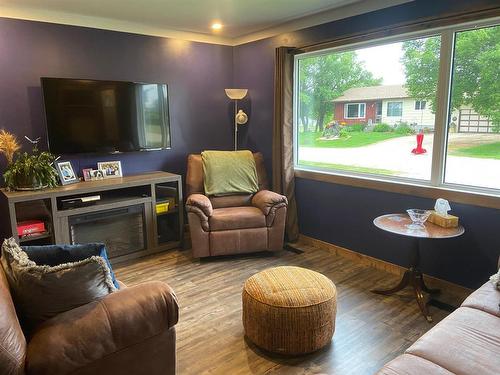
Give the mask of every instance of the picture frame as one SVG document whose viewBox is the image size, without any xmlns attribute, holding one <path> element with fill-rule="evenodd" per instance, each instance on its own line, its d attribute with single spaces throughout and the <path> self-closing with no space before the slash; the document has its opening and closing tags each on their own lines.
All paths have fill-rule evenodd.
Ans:
<svg viewBox="0 0 500 375">
<path fill-rule="evenodd" d="M 94 169 L 90 168 L 84 168 L 86 169 L 82 169 L 82 173 L 84 181 L 91 181 L 91 171 Z"/>
<path fill-rule="evenodd" d="M 103 180 L 105 177 L 105 171 L 100 169 L 93 170 L 93 169 L 89 171 L 90 176 L 90 180 L 93 181 Z"/>
<path fill-rule="evenodd" d="M 78 182 L 80 181 L 77 175 L 74 170 L 70 161 L 56 161 L 55 164 L 60 180 L 62 185 L 66 185 Z"/>
<path fill-rule="evenodd" d="M 120 161 L 108 161 L 104 162 L 98 162 L 98 170 L 100 170 L 104 171 L 104 177 L 105 179 L 110 178 L 118 178 L 123 177 L 122 169 Z"/>
</svg>

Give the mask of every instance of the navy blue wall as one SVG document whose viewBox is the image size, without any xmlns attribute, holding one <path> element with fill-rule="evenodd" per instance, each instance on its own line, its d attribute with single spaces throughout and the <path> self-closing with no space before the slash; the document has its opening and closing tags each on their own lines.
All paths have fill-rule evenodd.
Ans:
<svg viewBox="0 0 500 375">
<path fill-rule="evenodd" d="M 117 156 L 85 156 L 72 158 L 75 169 L 95 167 L 98 160 L 121 159 L 125 174 L 156 170 L 166 170 L 174 172 L 184 172 L 187 154 L 205 149 L 232 149 L 232 123 L 229 114 L 230 104 L 223 89 L 232 85 L 232 47 L 199 43 L 86 28 L 0 18 L 0 127 L 11 131 L 21 138 L 25 135 L 32 137 L 42 136 L 42 145 L 46 145 L 45 128 L 40 80 L 41 76 L 118 80 L 167 83 L 169 87 L 172 141 L 172 150 L 125 154 Z"/>
<path fill-rule="evenodd" d="M 412 2 L 387 9 L 349 18 L 235 47 L 233 52 L 235 85 L 248 88 L 251 95 L 251 107 L 252 113 L 244 140 L 248 147 L 263 152 L 269 171 L 271 166 L 272 144 L 274 50 L 279 46 L 301 47 L 326 41 L 365 30 L 435 18 L 451 12 L 461 13 L 480 8 L 490 8 L 499 4 L 494 1 L 443 0 L 439 1 L 417 0 Z M 432 208 L 434 201 L 403 195 L 301 179 L 296 179 L 296 185 L 300 230 L 303 234 L 351 249 L 368 255 L 402 265 L 407 265 L 406 242 L 402 239 L 390 236 L 375 229 L 371 221 L 380 214 L 392 212 L 401 212 L 410 207 Z M 423 270 L 427 273 L 469 287 L 477 287 L 495 271 L 500 249 L 498 230 L 500 226 L 500 211 L 452 203 L 454 213 L 460 217 L 467 231 L 465 235 L 456 239 L 424 243 L 422 255 Z"/>
</svg>

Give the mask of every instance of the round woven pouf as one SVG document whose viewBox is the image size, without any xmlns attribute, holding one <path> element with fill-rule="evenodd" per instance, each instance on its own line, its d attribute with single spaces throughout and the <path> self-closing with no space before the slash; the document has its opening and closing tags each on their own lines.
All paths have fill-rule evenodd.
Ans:
<svg viewBox="0 0 500 375">
<path fill-rule="evenodd" d="M 243 308 L 243 323 L 246 335 L 251 342 L 268 351 L 285 354 L 303 354 L 315 351 L 325 346 L 331 341 L 335 329 L 336 303 L 336 288 L 332 281 L 320 273 L 299 267 L 285 266 L 265 270 L 254 275 L 245 282 L 242 296 Z"/>
</svg>

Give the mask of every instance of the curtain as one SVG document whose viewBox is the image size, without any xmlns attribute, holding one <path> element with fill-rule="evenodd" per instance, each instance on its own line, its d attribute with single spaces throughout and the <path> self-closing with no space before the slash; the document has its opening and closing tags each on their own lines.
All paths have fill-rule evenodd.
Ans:
<svg viewBox="0 0 500 375">
<path fill-rule="evenodd" d="M 293 52 L 294 48 L 286 47 L 280 47 L 276 49 L 275 61 L 274 94 L 273 147 L 272 161 L 273 173 L 273 190 L 286 196 L 289 202 L 287 212 L 287 217 L 285 231 L 285 237 L 287 241 L 292 242 L 298 240 L 299 234 L 297 208 L 295 197 L 294 165 L 293 152 L 293 71 L 294 59 Z"/>
</svg>

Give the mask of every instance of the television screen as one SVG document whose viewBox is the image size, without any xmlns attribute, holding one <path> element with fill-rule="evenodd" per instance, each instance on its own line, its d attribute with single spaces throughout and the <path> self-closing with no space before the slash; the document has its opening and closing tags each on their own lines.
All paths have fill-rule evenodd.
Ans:
<svg viewBox="0 0 500 375">
<path fill-rule="evenodd" d="M 52 78 L 41 78 L 46 118 L 49 150 L 55 154 L 92 153 L 109 153 L 153 150 L 170 148 L 170 134 L 167 85 L 129 82 Z"/>
</svg>

